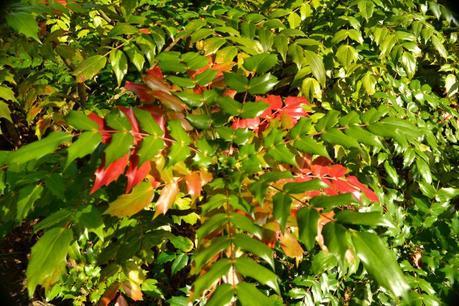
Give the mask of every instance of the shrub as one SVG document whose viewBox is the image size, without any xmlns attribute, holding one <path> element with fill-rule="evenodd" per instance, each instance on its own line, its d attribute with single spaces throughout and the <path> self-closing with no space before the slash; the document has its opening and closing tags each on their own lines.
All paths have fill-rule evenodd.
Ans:
<svg viewBox="0 0 459 306">
<path fill-rule="evenodd" d="M 459 193 L 457 177 L 457 27 L 455 17 L 441 4 L 416 0 L 384 3 L 376 0 L 342 1 L 215 1 L 208 3 L 169 1 L 98 1 L 91 3 L 76 1 L 25 2 L 11 7 L 2 30 L 0 101 L 3 137 L 9 149 L 1 152 L 1 236 L 22 222 L 37 220 L 33 234 L 40 239 L 32 247 L 27 272 L 28 296 L 58 302 L 69 298 L 73 303 L 126 304 L 126 300 L 182 305 L 186 303 L 220 305 L 237 302 L 243 305 L 276 304 L 446 304 L 457 288 L 459 219 L 454 200 Z"/>
</svg>

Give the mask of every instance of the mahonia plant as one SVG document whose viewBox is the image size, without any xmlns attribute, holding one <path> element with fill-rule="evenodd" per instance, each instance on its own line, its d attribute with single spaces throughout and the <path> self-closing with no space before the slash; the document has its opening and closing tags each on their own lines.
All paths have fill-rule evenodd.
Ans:
<svg viewBox="0 0 459 306">
<path fill-rule="evenodd" d="M 269 93 L 277 83 L 277 78 L 267 72 L 278 60 L 268 53 L 248 57 L 241 68 L 234 69 L 234 63 L 216 64 L 214 57 L 190 52 L 179 56 L 174 53 L 163 53 L 158 65 L 146 71 L 141 84 L 126 82 L 125 89 L 136 94 L 142 104 L 135 107 L 120 106 L 103 114 L 71 111 L 66 120 L 78 133 L 69 145 L 66 166 L 101 149 L 100 161 L 88 194 L 96 194 L 125 176 L 124 192 L 108 204 L 104 213 L 117 218 L 132 217 L 144 210 L 154 211 L 153 219 L 166 214 L 179 201 L 189 197 L 192 210 L 200 214 L 200 224 L 196 232 L 192 274 L 196 275 L 190 300 L 202 300 L 211 305 L 223 305 L 235 299 L 248 306 L 254 299 L 270 305 L 282 301 L 275 252 L 276 248 L 298 262 L 318 245 L 323 251 L 332 253 L 343 267 L 355 270 L 360 261 L 378 282 L 398 296 L 405 295 L 409 287 L 400 269 L 382 240 L 374 233 L 356 230 L 355 225 L 393 227 L 392 223 L 385 217 L 377 195 L 342 165 L 333 163 L 323 141 L 359 147 L 359 139 L 379 148 L 381 140 L 356 118 L 349 118 L 348 126 L 334 128 L 338 118 L 328 115 L 316 123 L 309 119 L 315 108 L 305 97 L 292 96 L 283 97 Z M 55 227 L 47 231 L 32 250 L 28 273 L 28 288 L 31 295 L 39 283 L 49 289 L 63 270 L 48 273 L 34 270 L 47 259 L 40 257 L 41 248 L 52 246 L 55 239 L 66 246 L 72 243 L 71 225 L 61 228 Z M 10 165 L 22 164 L 55 150 L 61 143 L 68 143 L 73 134 L 54 132 L 41 141 L 25 146 L 9 155 L 6 162 Z M 106 305 L 120 289 L 133 300 L 143 299 L 140 291 L 132 289 L 132 280 L 123 288 L 118 282 L 111 285 L 102 297 Z M 187 68 L 184 73 L 166 73 L 176 63 Z M 67 250 L 60 248 L 59 258 L 62 265 L 65 261 Z M 393 122 L 386 118 L 378 124 Z"/>
</svg>

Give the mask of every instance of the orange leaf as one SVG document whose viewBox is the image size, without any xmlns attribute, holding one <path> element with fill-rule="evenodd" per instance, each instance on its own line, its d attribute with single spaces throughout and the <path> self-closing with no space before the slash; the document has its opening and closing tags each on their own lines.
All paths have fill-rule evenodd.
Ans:
<svg viewBox="0 0 459 306">
<path fill-rule="evenodd" d="M 287 231 L 285 233 L 281 235 L 280 242 L 281 247 L 283 250 L 286 256 L 294 258 L 296 258 L 297 262 L 301 260 L 303 256 L 304 251 L 298 241 L 296 237 Z"/>
<path fill-rule="evenodd" d="M 172 206 L 175 201 L 176 198 L 179 191 L 178 184 L 177 180 L 175 180 L 170 183 L 166 185 L 165 186 L 161 191 L 160 196 L 156 204 L 156 211 L 154 217 L 155 218 L 160 214 L 166 214 L 167 210 Z"/>
<path fill-rule="evenodd" d="M 185 175 L 185 180 L 188 192 L 191 196 L 193 200 L 200 196 L 202 188 L 201 176 L 199 171 L 196 171 L 192 172 L 186 176 Z"/>
</svg>

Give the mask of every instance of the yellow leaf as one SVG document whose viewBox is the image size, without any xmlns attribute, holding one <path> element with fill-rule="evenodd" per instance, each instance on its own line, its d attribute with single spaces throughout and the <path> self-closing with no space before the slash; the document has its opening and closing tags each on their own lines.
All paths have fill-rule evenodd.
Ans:
<svg viewBox="0 0 459 306">
<path fill-rule="evenodd" d="M 303 257 L 304 251 L 298 241 L 296 237 L 287 231 L 281 236 L 280 240 L 280 244 L 286 256 L 294 258 L 296 258 L 297 262 L 301 261 L 302 257 Z"/>
<path fill-rule="evenodd" d="M 166 185 L 165 186 L 162 190 L 159 198 L 156 204 L 156 211 L 154 217 L 155 218 L 160 214 L 166 214 L 167 210 L 171 207 L 174 202 L 179 191 L 178 184 L 177 180 L 173 180 L 172 182 Z"/>
<path fill-rule="evenodd" d="M 119 217 L 128 217 L 133 215 L 145 208 L 151 201 L 153 197 L 154 191 L 152 186 L 150 182 L 144 182 L 134 187 L 131 193 L 127 194 L 123 194 L 110 204 L 108 208 L 104 213 Z"/>
</svg>

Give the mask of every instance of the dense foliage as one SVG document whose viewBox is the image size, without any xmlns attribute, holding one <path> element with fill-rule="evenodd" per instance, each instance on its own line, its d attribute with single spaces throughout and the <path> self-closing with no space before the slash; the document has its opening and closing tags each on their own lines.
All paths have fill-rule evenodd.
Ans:
<svg viewBox="0 0 459 306">
<path fill-rule="evenodd" d="M 240 305 L 353 305 L 386 304 L 442 305 L 452 301 L 459 288 L 459 215 L 455 199 L 459 194 L 458 114 L 457 107 L 458 82 L 457 25 L 454 16 L 440 3 L 419 0 L 389 1 L 374 0 L 236 1 L 101 0 L 93 1 L 26 1 L 10 6 L 0 31 L 0 107 L 1 127 L 0 238 L 25 221 L 33 224 L 34 241 L 26 272 L 28 297 L 58 304 L 67 299 L 75 304 L 124 305 L 131 302 L 153 304 Z"/>
</svg>

